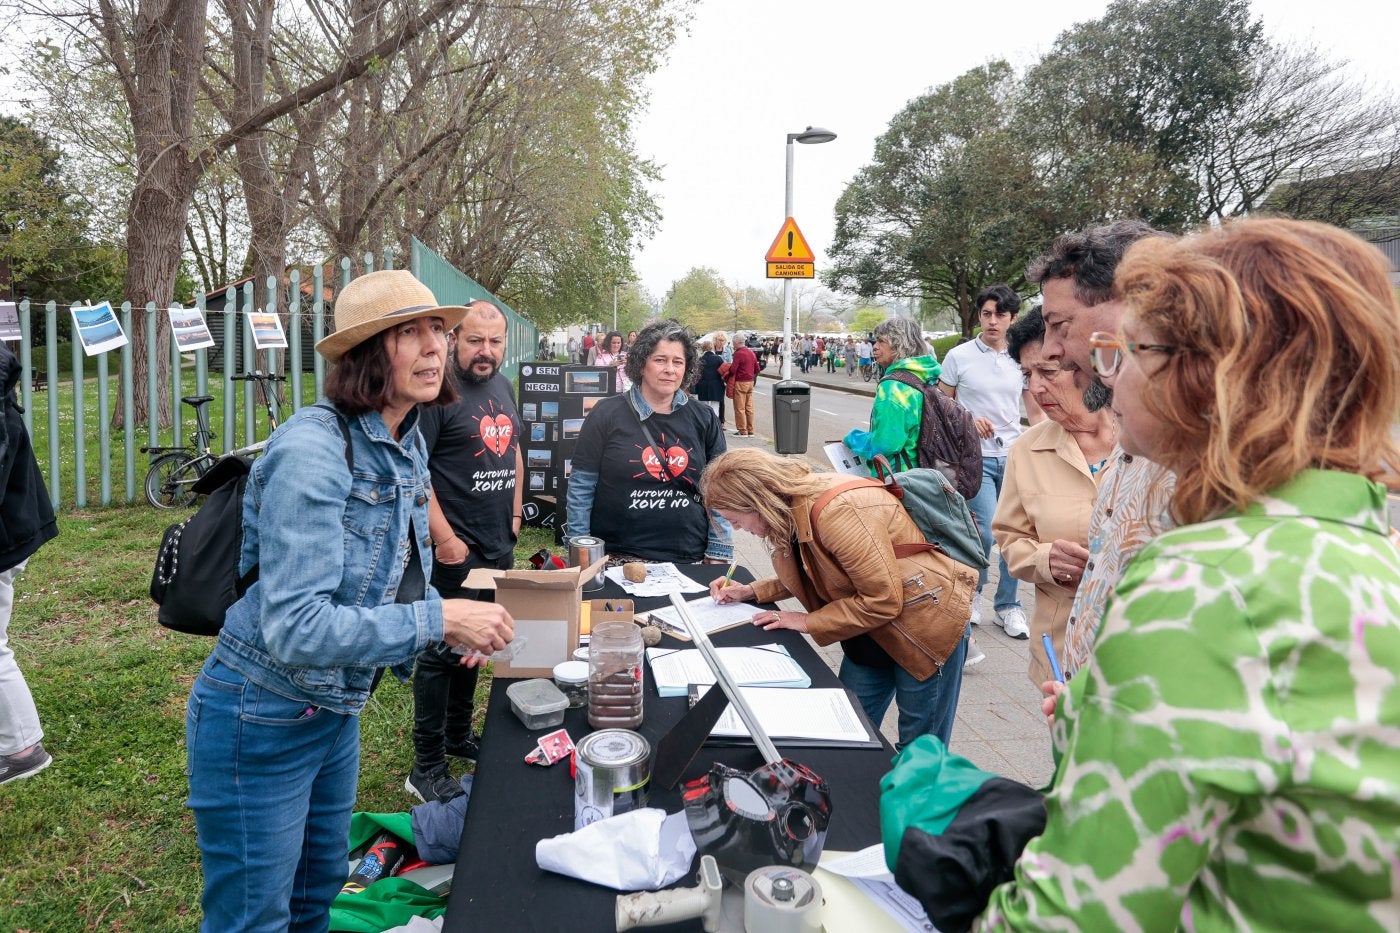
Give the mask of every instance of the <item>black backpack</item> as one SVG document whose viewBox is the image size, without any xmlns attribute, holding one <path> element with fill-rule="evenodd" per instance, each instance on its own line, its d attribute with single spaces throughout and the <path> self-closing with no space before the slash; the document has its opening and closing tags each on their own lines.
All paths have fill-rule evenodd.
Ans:
<svg viewBox="0 0 1400 933">
<path fill-rule="evenodd" d="M 158 620 L 161 626 L 187 634 L 216 636 L 223 626 L 226 612 L 258 578 L 259 568 L 256 564 L 244 575 L 237 574 L 243 535 L 242 521 L 244 493 L 252 463 L 251 458 L 231 455 L 221 458 L 191 487 L 194 493 L 208 496 L 198 510 L 185 521 L 168 527 L 163 535 L 150 586 L 150 597 L 159 605 Z M 344 438 L 346 467 L 353 473 L 353 453 L 348 423 L 343 415 L 335 412 Z"/>
<path fill-rule="evenodd" d="M 934 383 L 925 383 L 915 374 L 906 370 L 897 370 L 884 376 L 882 380 L 893 380 L 917 389 L 922 394 L 923 400 L 917 449 L 917 464 L 895 463 L 895 469 L 906 470 L 915 467 L 937 469 L 945 475 L 964 499 L 970 500 L 979 490 L 982 482 L 982 462 L 981 443 L 972 414 L 955 400 L 946 395 Z"/>
</svg>

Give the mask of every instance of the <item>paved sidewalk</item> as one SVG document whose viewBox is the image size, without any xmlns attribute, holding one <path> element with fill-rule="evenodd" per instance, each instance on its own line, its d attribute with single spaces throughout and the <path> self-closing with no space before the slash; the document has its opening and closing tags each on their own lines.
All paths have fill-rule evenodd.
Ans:
<svg viewBox="0 0 1400 933">
<path fill-rule="evenodd" d="M 1009 638 L 995 621 L 989 598 L 997 585 L 995 553 L 991 578 L 985 589 L 984 624 L 974 627 L 974 634 L 987 659 L 964 674 L 951 748 L 985 769 L 1039 788 L 1047 783 L 1053 771 L 1048 728 L 1040 709 L 1040 692 L 1027 678 L 1029 641 Z M 758 578 L 772 575 L 772 564 L 766 543 L 743 532 L 735 532 L 737 559 Z M 772 448 L 772 438 L 761 436 L 750 437 L 727 437 L 730 447 L 749 446 Z M 896 715 L 893 703 L 880 729 L 892 743 L 896 738 Z M 836 670 L 842 657 L 839 644 L 817 649 Z M 1022 582 L 1019 595 L 1028 616 L 1033 608 L 1034 587 Z M 782 607 L 800 611 L 800 605 L 793 600 Z M 829 378 L 836 385 L 836 378 L 814 371 L 809 375 Z M 873 383 L 860 385 L 873 395 Z"/>
</svg>

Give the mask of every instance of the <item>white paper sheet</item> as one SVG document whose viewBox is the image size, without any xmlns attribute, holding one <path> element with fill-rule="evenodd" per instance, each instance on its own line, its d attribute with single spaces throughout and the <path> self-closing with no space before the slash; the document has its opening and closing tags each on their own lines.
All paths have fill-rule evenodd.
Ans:
<svg viewBox="0 0 1400 933">
<path fill-rule="evenodd" d="M 747 647 L 724 647 L 716 649 L 722 661 L 738 685 L 778 687 L 789 689 L 810 687 L 811 679 L 782 646 L 775 644 Z M 654 682 L 661 696 L 685 696 L 690 684 L 709 685 L 715 683 L 715 677 L 698 649 L 648 648 L 647 653 Z"/>
<path fill-rule="evenodd" d="M 743 624 L 751 624 L 753 617 L 761 612 L 756 605 L 745 603 L 718 604 L 709 595 L 699 599 L 687 601 L 686 605 L 692 620 L 709 635 Z M 648 614 L 651 620 L 670 632 L 688 640 L 690 636 L 675 607 L 672 606 L 652 611 Z"/>
<path fill-rule="evenodd" d="M 605 572 L 605 576 L 620 586 L 631 596 L 644 598 L 648 597 L 667 596 L 673 593 L 702 593 L 708 591 L 708 587 L 693 580 L 679 571 L 673 562 L 646 563 L 647 579 L 637 584 L 625 578 L 622 567 L 610 567 Z"/>
<path fill-rule="evenodd" d="M 863 850 L 830 858 L 822 858 L 819 869 L 849 879 L 857 888 L 905 930 L 920 933 L 936 933 L 936 928 L 917 899 L 898 887 L 885 864 L 883 845 L 878 843 Z"/>
<path fill-rule="evenodd" d="M 763 728 L 772 739 L 813 739 L 833 741 L 868 742 L 871 738 L 851 704 L 848 694 L 841 688 L 812 688 L 801 690 L 759 687 L 740 687 L 741 692 Z M 731 703 L 720 717 L 711 734 L 717 737 L 747 737 L 749 733 Z"/>
<path fill-rule="evenodd" d="M 835 441 L 824 444 L 823 450 L 837 472 L 864 477 L 871 476 L 870 471 L 863 458 L 856 455 L 841 441 Z"/>
</svg>

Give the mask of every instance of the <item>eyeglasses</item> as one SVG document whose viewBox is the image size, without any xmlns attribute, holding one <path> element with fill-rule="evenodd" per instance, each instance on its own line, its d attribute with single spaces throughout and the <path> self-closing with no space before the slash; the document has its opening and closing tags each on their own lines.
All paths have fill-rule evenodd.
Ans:
<svg viewBox="0 0 1400 933">
<path fill-rule="evenodd" d="M 1056 375 L 1067 370 L 1060 367 L 1039 366 L 1028 371 L 1022 370 L 1022 385 L 1023 389 L 1029 389 L 1032 376 L 1037 376 L 1044 382 L 1049 382 L 1053 381 Z"/>
<path fill-rule="evenodd" d="M 1096 374 L 1101 378 L 1112 377 L 1120 368 L 1124 353 L 1158 352 L 1170 355 L 1175 354 L 1180 348 L 1170 345 L 1145 344 L 1125 340 L 1118 336 L 1102 332 L 1095 332 L 1090 335 L 1089 343 L 1091 350 L 1091 364 Z"/>
</svg>

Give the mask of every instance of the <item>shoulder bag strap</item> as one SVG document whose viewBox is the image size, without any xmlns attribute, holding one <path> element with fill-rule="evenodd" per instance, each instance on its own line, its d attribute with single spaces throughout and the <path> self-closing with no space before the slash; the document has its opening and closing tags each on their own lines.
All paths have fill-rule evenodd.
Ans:
<svg viewBox="0 0 1400 933">
<path fill-rule="evenodd" d="M 818 517 L 828 503 L 837 495 L 845 491 L 866 486 L 876 486 L 894 494 L 890 484 L 901 493 L 897 498 L 902 497 L 902 490 L 891 476 L 888 484 L 874 479 L 857 478 L 833 486 L 820 495 L 813 504 L 810 513 L 810 521 L 814 545 L 819 546 Z M 917 553 L 939 550 L 935 545 L 926 542 L 919 544 L 896 544 L 892 545 L 896 558 L 905 558 Z M 878 461 L 884 461 L 883 456 L 877 456 Z M 889 464 L 885 463 L 886 470 Z"/>
</svg>

